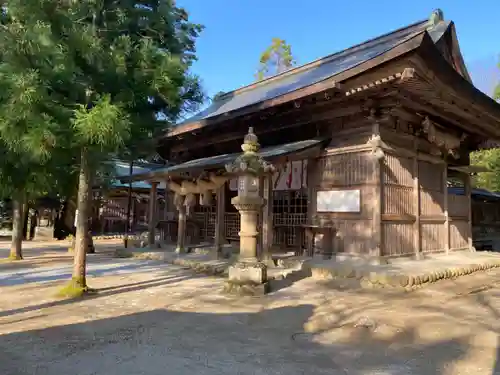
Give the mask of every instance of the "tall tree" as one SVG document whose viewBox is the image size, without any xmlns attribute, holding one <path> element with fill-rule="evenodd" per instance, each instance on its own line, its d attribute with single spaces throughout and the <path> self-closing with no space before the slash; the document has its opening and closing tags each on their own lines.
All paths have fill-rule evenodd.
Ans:
<svg viewBox="0 0 500 375">
<path fill-rule="evenodd" d="M 473 177 L 473 183 L 474 187 L 481 188 L 496 192 L 500 192 L 500 148 L 490 148 L 492 149 L 481 150 L 471 153 L 470 157 L 471 159 L 471 164 L 482 166 L 488 168 L 491 172 L 483 172 L 479 173 Z"/>
<path fill-rule="evenodd" d="M 69 295 L 79 295 L 88 291 L 85 274 L 92 181 L 99 166 L 128 147 L 152 138 L 157 130 L 175 121 L 183 112 L 194 109 L 204 98 L 197 78 L 189 73 L 190 66 L 195 59 L 195 41 L 203 27 L 189 22 L 186 10 L 175 6 L 172 0 L 143 1 L 125 1 L 85 0 L 81 1 L 37 0 L 10 0 L 7 5 L 10 22 L 4 29 L 6 43 L 2 45 L 3 61 L 13 71 L 32 72 L 36 79 L 36 87 L 46 87 L 41 105 L 52 110 L 56 126 L 57 147 L 77 150 L 79 155 L 78 211 L 73 276 L 65 291 Z M 159 113 L 164 121 L 158 121 Z"/>
<path fill-rule="evenodd" d="M 41 104 L 45 93 L 45 89 L 36 83 L 36 75 L 32 70 L 19 71 L 11 70 L 8 64 L 0 61 L 0 155 L 0 198 L 12 198 L 13 208 L 13 226 L 10 258 L 14 260 L 22 260 L 22 245 L 24 222 L 24 217 L 29 199 L 34 199 L 45 191 L 51 183 L 47 179 L 46 164 L 55 139 L 51 130 L 54 124 L 50 115 Z M 5 34 L 3 29 L 0 33 L 0 45 L 5 41 Z"/>
<path fill-rule="evenodd" d="M 278 38 L 273 38 L 271 45 L 260 55 L 260 64 L 256 76 L 257 80 L 261 80 L 270 76 L 276 75 L 285 71 L 293 67 L 296 63 L 292 54 L 291 45 L 287 44 L 285 40 Z"/>
<path fill-rule="evenodd" d="M 473 183 L 475 187 L 482 188 L 492 191 L 500 192 L 500 148 L 489 148 L 491 149 L 481 150 L 471 153 L 470 157 L 471 159 L 471 164 L 487 167 L 492 172 L 487 172 L 479 173 L 473 177 Z M 493 98 L 498 101 L 500 101 L 500 81 L 495 87 L 493 93 Z M 500 70 L 500 61 L 497 66 Z"/>
</svg>

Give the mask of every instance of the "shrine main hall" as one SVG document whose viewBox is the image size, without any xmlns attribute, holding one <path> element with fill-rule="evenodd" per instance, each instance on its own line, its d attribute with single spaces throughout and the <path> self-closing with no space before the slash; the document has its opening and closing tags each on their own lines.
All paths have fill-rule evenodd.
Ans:
<svg viewBox="0 0 500 375">
<path fill-rule="evenodd" d="M 180 253 L 199 243 L 210 243 L 217 255 L 229 242 L 238 246 L 241 216 L 231 201 L 238 193 L 238 179 L 225 168 L 242 154 L 241 145 L 250 128 L 258 140 L 260 157 L 274 166 L 273 171 L 258 178 L 255 186 L 264 203 L 259 212 L 257 230 L 259 258 L 292 251 L 296 254 L 312 256 L 317 253 L 330 257 L 342 256 L 384 261 L 402 257 L 421 258 L 428 254 L 473 251 L 471 223 L 471 174 L 479 171 L 470 164 L 469 154 L 500 138 L 500 104 L 474 87 L 460 51 L 454 23 L 445 19 L 438 9 L 427 19 L 269 78 L 218 96 L 209 107 L 184 122 L 170 128 L 158 139 L 157 152 L 169 162 L 168 166 L 121 177 L 122 181 L 148 181 L 151 185 L 149 224 L 150 240 L 173 241 Z M 167 186 L 165 212 L 158 212 L 155 206 L 158 184 Z M 449 184 L 463 188 L 464 195 L 450 194 Z"/>
</svg>

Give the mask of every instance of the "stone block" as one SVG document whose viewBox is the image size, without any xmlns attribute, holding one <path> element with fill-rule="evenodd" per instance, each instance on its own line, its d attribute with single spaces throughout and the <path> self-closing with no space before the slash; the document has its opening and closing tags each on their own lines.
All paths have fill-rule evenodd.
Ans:
<svg viewBox="0 0 500 375">
<path fill-rule="evenodd" d="M 34 240 L 39 241 L 50 241 L 54 239 L 54 228 L 53 226 L 47 227 L 41 227 L 37 226 L 36 228 L 35 226 Z"/>
<path fill-rule="evenodd" d="M 238 283 L 261 284 L 267 282 L 267 268 L 265 264 L 259 262 L 251 263 L 238 262 L 230 266 L 228 271 L 229 281 Z"/>
<path fill-rule="evenodd" d="M 270 292 L 270 284 L 267 282 L 260 284 L 247 283 L 243 283 L 227 280 L 224 285 L 223 293 L 228 294 L 239 296 L 261 296 L 266 294 Z"/>
</svg>

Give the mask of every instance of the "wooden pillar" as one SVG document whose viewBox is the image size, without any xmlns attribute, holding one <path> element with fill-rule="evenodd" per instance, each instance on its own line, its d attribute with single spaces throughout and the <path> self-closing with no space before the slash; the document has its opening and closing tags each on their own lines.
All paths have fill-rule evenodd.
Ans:
<svg viewBox="0 0 500 375">
<path fill-rule="evenodd" d="M 164 207 L 162 216 L 162 220 L 168 220 L 169 205 L 168 202 L 168 194 L 167 190 L 165 190 L 164 195 Z"/>
<path fill-rule="evenodd" d="M 382 227 L 382 222 L 383 194 L 383 169 L 384 157 L 379 158 L 375 153 L 373 164 L 372 177 L 373 191 L 374 191 L 372 211 L 372 237 L 373 241 L 371 250 L 369 254 L 372 257 L 377 258 L 383 255 L 382 246 L 383 248 Z M 374 122 L 372 128 L 372 139 L 380 138 L 380 125 L 377 119 L 373 115 L 372 117 Z M 377 150 L 377 152 L 383 152 L 383 150 Z"/>
<path fill-rule="evenodd" d="M 135 222 L 136 214 L 135 216 L 136 208 L 136 200 L 134 197 L 131 202 L 131 211 L 130 216 L 129 231 L 132 233 L 136 223 Z"/>
<path fill-rule="evenodd" d="M 185 253 L 186 225 L 187 218 L 186 211 L 186 206 L 184 205 L 180 205 L 176 208 L 178 208 L 178 229 L 177 242 L 176 253 Z"/>
<path fill-rule="evenodd" d="M 265 262 L 271 260 L 271 250 L 273 243 L 273 180 L 272 175 L 266 175 L 262 180 L 263 184 L 262 189 L 262 196 L 265 200 L 262 212 L 261 225 L 262 223 L 261 236 L 261 250 L 260 259 Z"/>
<path fill-rule="evenodd" d="M 216 194 L 216 211 L 215 234 L 215 254 L 217 258 L 221 257 L 222 253 L 222 248 L 225 243 L 225 224 L 224 226 L 226 195 L 226 183 L 225 183 L 217 189 Z"/>
<path fill-rule="evenodd" d="M 468 213 L 467 216 L 467 225 L 468 231 L 467 229 L 468 241 L 468 247 L 470 251 L 475 251 L 475 248 L 473 247 L 472 236 L 472 217 L 471 194 L 472 190 L 471 181 L 471 177 L 469 173 L 465 174 L 465 183 L 464 185 L 467 202 Z"/>
<path fill-rule="evenodd" d="M 149 201 L 149 210 L 148 215 L 149 213 L 148 226 L 148 242 L 150 246 L 154 245 L 155 241 L 155 233 L 157 205 L 157 190 L 158 182 L 151 182 L 151 187 Z"/>
<path fill-rule="evenodd" d="M 448 165 L 449 164 L 445 163 L 443 173 L 443 191 L 444 197 L 443 210 L 445 218 L 445 224 L 444 222 L 445 230 L 445 250 L 448 255 L 451 247 L 450 238 L 450 224 L 449 220 L 448 197 Z"/>
<path fill-rule="evenodd" d="M 307 166 L 307 198 L 308 222 L 311 224 L 316 224 L 317 206 L 317 199 L 318 173 L 318 169 L 319 159 L 308 159 Z M 314 236 L 312 231 L 305 228 L 303 234 L 306 240 L 306 252 L 307 256 L 314 257 Z M 335 237 L 332 241 L 333 251 L 335 254 L 337 251 L 336 242 Z"/>
<path fill-rule="evenodd" d="M 414 143 L 414 149 L 415 155 L 413 158 L 413 203 L 415 219 L 414 226 L 414 244 L 415 258 L 419 259 L 421 255 L 421 242 L 420 213 L 421 209 L 420 200 L 420 192 L 419 171 L 418 148 L 418 138 L 415 138 Z"/>
</svg>

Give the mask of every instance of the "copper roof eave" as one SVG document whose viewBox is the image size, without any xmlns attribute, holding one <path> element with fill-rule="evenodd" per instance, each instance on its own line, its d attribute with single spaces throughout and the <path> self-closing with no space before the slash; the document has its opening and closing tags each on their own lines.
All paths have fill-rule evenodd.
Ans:
<svg viewBox="0 0 500 375">
<path fill-rule="evenodd" d="M 253 113 L 265 109 L 296 100 L 331 89 L 335 89 L 343 93 L 342 81 L 351 78 L 388 61 L 392 60 L 413 50 L 420 46 L 425 33 L 419 33 L 388 51 L 371 59 L 342 72 L 327 79 L 308 86 L 271 99 L 266 100 L 256 104 L 245 107 L 210 118 L 190 123 L 177 126 L 167 132 L 162 138 L 167 138 L 172 137 L 208 126 L 214 125 L 237 117 Z"/>
<path fill-rule="evenodd" d="M 177 126 L 170 130 L 161 138 L 168 138 L 202 128 L 206 126 L 214 125 L 224 121 L 263 110 L 269 108 L 292 101 L 303 98 L 316 93 L 332 89 L 335 89 L 341 92 L 341 85 L 334 80 L 330 78 L 309 86 L 275 98 L 269 99 L 259 103 L 230 112 L 227 112 L 214 117 L 186 124 Z"/>
<path fill-rule="evenodd" d="M 220 168 L 224 167 L 225 163 L 230 162 L 242 153 L 233 153 L 235 154 L 220 155 L 212 158 L 218 158 L 222 159 L 213 163 L 207 163 L 200 165 L 195 165 L 198 162 L 210 159 L 209 157 L 175 165 L 170 168 L 160 169 L 130 176 L 120 176 L 116 178 L 123 182 L 134 181 L 157 181 L 166 179 L 171 176 L 178 176 L 181 172 L 203 170 Z M 323 139 L 309 140 L 312 144 L 289 151 L 282 152 L 276 155 L 270 155 L 264 159 L 274 162 L 282 162 L 318 156 L 326 140 Z M 266 148 L 262 150 L 263 153 L 270 152 L 286 145 L 280 145 Z M 187 166 L 183 168 L 183 164 L 188 164 L 190 163 L 194 165 L 191 167 Z M 298 144 L 301 142 L 294 142 Z M 294 145 L 292 143 L 288 145 Z"/>
<path fill-rule="evenodd" d="M 499 131 L 500 129 L 500 104 L 490 97 L 482 92 L 458 73 L 443 57 L 439 52 L 429 37 L 425 37 L 420 48 L 419 47 L 418 53 L 428 68 L 438 77 L 440 82 L 432 81 L 432 85 L 441 82 L 446 86 L 454 91 L 462 97 L 467 97 L 474 106 L 479 106 L 485 111 L 492 114 L 498 121 Z"/>
</svg>

